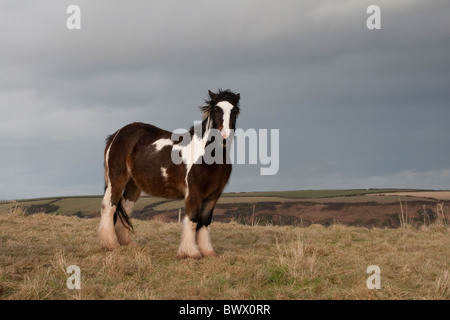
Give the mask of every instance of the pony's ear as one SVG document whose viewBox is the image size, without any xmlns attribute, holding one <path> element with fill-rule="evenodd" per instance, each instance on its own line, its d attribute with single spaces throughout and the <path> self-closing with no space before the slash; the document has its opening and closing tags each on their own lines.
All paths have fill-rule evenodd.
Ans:
<svg viewBox="0 0 450 320">
<path fill-rule="evenodd" d="M 238 105 L 240 100 L 240 93 L 238 93 L 234 95 L 229 99 L 231 100 L 230 103 L 231 101 L 234 105 Z"/>
<path fill-rule="evenodd" d="M 208 93 L 211 100 L 214 100 L 217 96 L 218 95 L 213 92 L 209 90 L 208 89 Z"/>
</svg>

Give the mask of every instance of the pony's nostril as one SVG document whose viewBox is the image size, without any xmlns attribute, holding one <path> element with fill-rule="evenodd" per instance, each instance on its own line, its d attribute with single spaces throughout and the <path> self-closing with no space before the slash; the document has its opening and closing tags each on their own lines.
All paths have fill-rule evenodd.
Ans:
<svg viewBox="0 0 450 320">
<path fill-rule="evenodd" d="M 221 132 L 223 139 L 227 139 L 230 134 L 230 131 L 232 130 L 228 129 L 224 129 L 226 130 L 221 130 Z"/>
</svg>

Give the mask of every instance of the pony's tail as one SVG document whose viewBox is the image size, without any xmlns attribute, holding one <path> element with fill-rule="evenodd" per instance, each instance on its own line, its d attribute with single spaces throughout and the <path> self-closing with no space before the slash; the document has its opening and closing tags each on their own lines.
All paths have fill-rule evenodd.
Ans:
<svg viewBox="0 0 450 320">
<path fill-rule="evenodd" d="M 117 221 L 117 218 L 119 218 L 122 223 L 125 227 L 126 228 L 132 232 L 133 232 L 134 229 L 130 218 L 125 211 L 122 205 L 122 201 L 119 201 L 119 202 L 116 207 L 116 210 L 114 214 L 114 225 Z"/>
</svg>

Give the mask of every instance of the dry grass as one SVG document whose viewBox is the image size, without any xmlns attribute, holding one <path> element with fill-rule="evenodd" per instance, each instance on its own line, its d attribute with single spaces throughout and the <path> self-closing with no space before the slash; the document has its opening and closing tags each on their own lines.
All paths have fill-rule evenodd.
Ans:
<svg viewBox="0 0 450 320">
<path fill-rule="evenodd" d="M 39 214 L 27 216 L 18 207 L 10 213 L 0 215 L 0 299 L 7 299 L 450 299 L 450 246 L 449 228 L 445 225 L 434 225 L 417 229 L 408 226 L 398 229 L 356 228 L 337 225 L 326 228 L 316 224 L 306 228 L 266 226 L 245 226 L 234 223 L 212 223 L 212 241 L 219 256 L 200 260 L 175 260 L 181 229 L 179 224 L 154 221 L 135 221 L 136 238 L 140 248 L 122 247 L 112 252 L 102 251 L 96 242 L 97 219 L 81 219 L 73 217 Z M 366 287 L 366 270 L 369 265 L 378 265 L 381 270 L 381 290 L 371 290 Z M 69 276 L 66 272 L 68 265 L 78 265 L 81 271 L 81 290 L 69 290 L 65 284 Z"/>
</svg>

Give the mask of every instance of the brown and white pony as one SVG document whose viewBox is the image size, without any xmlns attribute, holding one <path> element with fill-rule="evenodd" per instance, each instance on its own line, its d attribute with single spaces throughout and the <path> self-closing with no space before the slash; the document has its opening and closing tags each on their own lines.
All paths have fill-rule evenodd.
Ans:
<svg viewBox="0 0 450 320">
<path fill-rule="evenodd" d="M 104 154 L 105 180 L 105 191 L 101 208 L 101 219 L 98 231 L 99 242 L 104 249 L 111 250 L 121 245 L 136 244 L 132 238 L 132 226 L 130 218 L 134 205 L 142 191 L 150 195 L 167 198 L 184 198 L 186 215 L 183 221 L 183 229 L 177 258 L 199 258 L 215 255 L 210 239 L 209 230 L 214 207 L 229 179 L 232 170 L 230 162 L 225 158 L 229 155 L 226 149 L 230 135 L 235 129 L 236 119 L 239 113 L 239 105 L 240 95 L 227 90 L 216 93 L 209 91 L 209 100 L 205 100 L 206 105 L 201 108 L 203 115 L 203 122 L 183 135 L 177 135 L 149 124 L 139 123 L 129 124 L 108 137 Z M 213 156 L 222 161 L 204 161 L 205 150 L 211 147 L 224 152 Z M 209 133 L 214 131 L 220 134 L 212 139 Z"/>
</svg>

